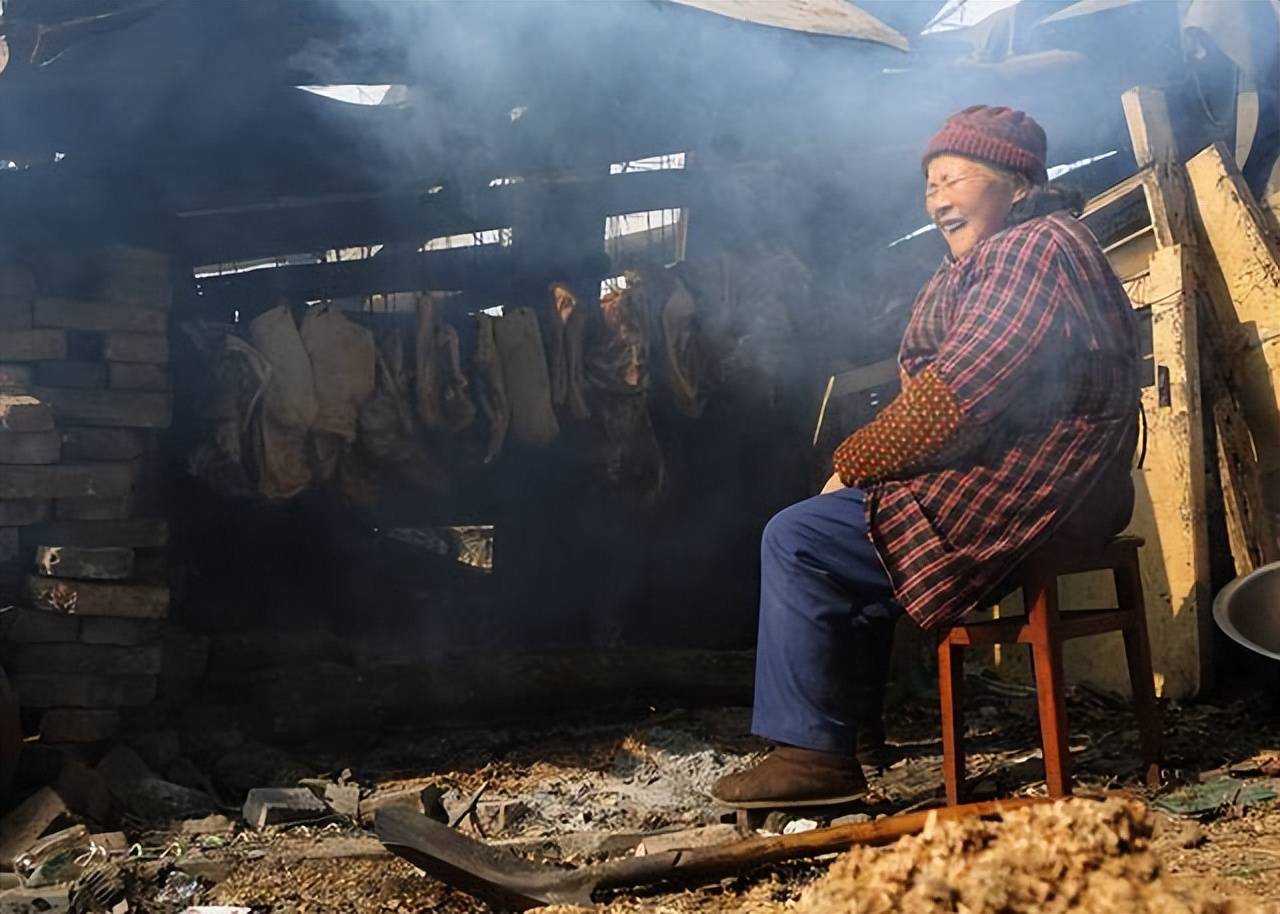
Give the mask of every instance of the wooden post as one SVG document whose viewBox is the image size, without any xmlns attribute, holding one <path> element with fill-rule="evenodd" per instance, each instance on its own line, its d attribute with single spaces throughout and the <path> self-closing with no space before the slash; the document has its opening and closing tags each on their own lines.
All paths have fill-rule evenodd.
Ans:
<svg viewBox="0 0 1280 914">
<path fill-rule="evenodd" d="M 1220 270 L 1208 287 L 1226 291 L 1213 296 L 1216 354 L 1225 371 L 1225 382 L 1238 396 L 1243 420 L 1232 431 L 1243 450 L 1245 426 L 1254 451 L 1236 455 L 1236 462 L 1247 467 L 1253 458 L 1261 474 L 1256 494 L 1268 502 L 1257 506 L 1246 505 L 1256 522 L 1267 530 L 1259 549 L 1259 561 L 1275 561 L 1280 555 L 1274 526 L 1280 500 L 1275 488 L 1280 485 L 1280 248 L 1268 232 L 1265 219 L 1230 156 L 1221 145 L 1215 145 L 1194 156 L 1186 166 L 1194 195 L 1199 228 Z"/>
<path fill-rule="evenodd" d="M 1169 117 L 1166 100 L 1163 91 L 1141 87 L 1128 90 L 1121 97 L 1137 165 L 1143 170 L 1143 182 L 1158 247 L 1168 247 L 1176 244 L 1193 245 L 1195 238 L 1190 202 L 1190 196 Z"/>
<path fill-rule="evenodd" d="M 1143 409 L 1148 428 L 1146 465 L 1134 474 L 1141 504 L 1135 513 L 1134 532 L 1144 536 L 1148 545 L 1141 553 L 1144 577 L 1158 586 L 1149 587 L 1152 638 L 1157 651 L 1157 669 L 1163 668 L 1163 691 L 1169 694 L 1195 693 L 1209 676 L 1212 644 L 1204 428 L 1196 267 L 1198 258 L 1191 193 L 1178 150 L 1163 91 L 1140 87 L 1125 92 L 1122 101 L 1137 164 L 1143 169 L 1143 185 L 1157 246 L 1137 307 L 1150 306 L 1156 385 L 1143 391 Z M 1194 683 L 1187 666 L 1171 659 L 1190 644 L 1196 654 Z"/>
<path fill-rule="evenodd" d="M 1143 391 L 1142 404 L 1148 427 L 1147 461 L 1136 477 L 1139 505 L 1135 514 L 1134 531 L 1148 540 L 1143 553 L 1143 575 L 1153 586 L 1144 588 L 1151 600 L 1148 609 L 1158 674 L 1163 669 L 1166 694 L 1194 694 L 1205 681 L 1211 669 L 1212 624 L 1206 503 L 1204 425 L 1200 392 L 1200 360 L 1193 262 L 1185 247 L 1160 248 L 1153 256 L 1146 292 L 1150 303 L 1156 384 Z M 1192 644 L 1198 655 L 1199 682 L 1189 681 L 1190 669 L 1168 661 L 1172 653 L 1183 650 Z"/>
<path fill-rule="evenodd" d="M 1273 519 L 1264 502 L 1264 485 L 1253 441 L 1230 374 L 1235 348 L 1226 339 L 1233 320 L 1225 315 L 1231 302 L 1208 244 L 1202 244 L 1197 224 L 1194 196 L 1186 169 L 1182 167 L 1163 91 L 1137 87 L 1123 94 L 1122 101 L 1137 163 L 1143 168 L 1144 187 L 1158 248 L 1182 245 L 1191 259 L 1196 276 L 1195 297 L 1200 304 L 1198 320 L 1204 341 L 1200 352 L 1204 397 L 1216 434 L 1216 450 L 1229 544 L 1237 574 L 1244 574 L 1265 563 L 1280 559 Z"/>
</svg>

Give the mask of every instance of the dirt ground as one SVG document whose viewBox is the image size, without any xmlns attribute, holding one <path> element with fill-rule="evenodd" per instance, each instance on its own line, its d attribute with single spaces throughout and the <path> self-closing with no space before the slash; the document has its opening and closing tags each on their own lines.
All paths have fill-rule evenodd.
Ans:
<svg viewBox="0 0 1280 914">
<path fill-rule="evenodd" d="M 723 825 L 724 815 L 705 793 L 718 776 L 748 764 L 763 747 L 747 734 L 749 714 L 745 709 L 655 711 L 638 720 L 585 719 L 550 727 L 450 731 L 425 737 L 393 732 L 358 747 L 313 747 L 292 753 L 288 778 L 300 768 L 331 777 L 348 768 L 351 780 L 364 786 L 362 811 L 390 801 L 419 805 L 424 787 L 463 832 L 548 864 L 576 865 L 631 853 L 646 834 Z M 430 879 L 390 854 L 359 825 L 337 819 L 287 827 L 194 837 L 159 830 L 143 837 L 127 882 L 132 911 L 178 912 L 193 904 L 245 906 L 255 911 L 364 914 L 429 910 L 455 914 L 490 911 L 485 904 Z M 1153 848 L 1171 885 L 1280 907 L 1280 807 L 1275 800 L 1243 801 L 1238 790 L 1228 800 L 1194 818 L 1157 814 Z M 1180 785 L 1214 782 L 1233 774 L 1252 789 L 1277 784 L 1277 772 L 1239 763 L 1280 747 L 1280 719 L 1265 701 L 1166 707 L 1167 794 Z M 970 690 L 969 772 L 975 799 L 1044 794 L 1034 707 L 1026 690 L 978 679 Z M 1123 790 L 1146 801 L 1159 799 L 1139 785 L 1136 729 L 1124 705 L 1113 698 L 1077 689 L 1070 694 L 1073 754 L 1079 791 Z M 835 857 L 808 863 L 767 867 L 701 890 L 617 895 L 599 899 L 612 912 L 772 912 L 793 905 Z M 927 703 L 911 703 L 890 717 L 890 740 L 902 758 L 872 778 L 880 813 L 923 808 L 940 803 L 940 750 L 936 712 Z"/>
</svg>

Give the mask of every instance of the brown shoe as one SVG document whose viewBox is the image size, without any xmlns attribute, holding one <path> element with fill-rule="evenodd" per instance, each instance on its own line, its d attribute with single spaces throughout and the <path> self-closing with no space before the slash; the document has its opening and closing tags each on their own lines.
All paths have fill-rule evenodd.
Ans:
<svg viewBox="0 0 1280 914">
<path fill-rule="evenodd" d="M 849 756 L 779 745 L 757 764 L 747 770 L 723 777 L 712 788 L 713 797 L 728 806 L 745 809 L 827 806 L 847 804 L 864 798 L 867 792 L 867 782 L 857 761 Z"/>
</svg>

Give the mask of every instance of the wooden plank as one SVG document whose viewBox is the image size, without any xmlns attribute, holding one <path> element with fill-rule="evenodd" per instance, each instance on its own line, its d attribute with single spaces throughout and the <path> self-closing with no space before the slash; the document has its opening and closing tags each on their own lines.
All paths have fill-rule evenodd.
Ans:
<svg viewBox="0 0 1280 914">
<path fill-rule="evenodd" d="M 1204 421 L 1201 404 L 1195 282 L 1192 260 L 1186 248 L 1175 246 L 1159 249 L 1151 260 L 1153 358 L 1157 367 L 1157 384 L 1142 391 L 1142 404 L 1147 423 L 1147 449 L 1145 465 L 1134 473 L 1138 504 L 1128 532 L 1146 539 L 1141 565 L 1159 693 L 1168 696 L 1196 695 L 1210 671 L 1212 628 L 1205 480 Z M 1117 651 L 1116 670 L 1126 669 Z"/>
<path fill-rule="evenodd" d="M 602 224 L 607 216 L 686 206 L 717 181 L 737 181 L 722 168 L 690 168 L 631 172 L 612 176 L 596 164 L 587 172 L 471 191 L 461 187 L 446 186 L 439 192 L 424 196 L 419 188 L 405 193 L 342 194 L 282 201 L 275 200 L 178 214 L 179 244 L 196 263 L 206 264 L 413 240 L 420 244 L 423 240 L 511 226 L 521 213 L 538 208 L 539 184 L 555 183 L 564 211 L 580 212 Z M 456 258 L 438 258 L 429 261 L 440 266 Z"/>
<path fill-rule="evenodd" d="M 37 298 L 34 305 L 33 318 L 34 327 L 42 327 L 94 331 L 122 331 L 138 333 L 163 334 L 167 328 L 167 314 L 163 311 L 116 303 L 66 298 Z"/>
<path fill-rule="evenodd" d="M 68 643 L 26 645 L 19 651 L 11 652 L 5 667 L 19 674 L 64 673 L 94 673 L 104 675 L 155 675 L 160 672 L 163 660 L 162 644 L 127 646 Z M 95 589 L 119 592 L 146 589 L 138 585 L 92 584 L 32 577 L 31 581 L 55 587 Z M 78 608 L 73 610 L 62 610 L 74 615 L 86 615 L 93 614 Z M 81 601 L 81 607 L 88 604 Z"/>
<path fill-rule="evenodd" d="M 36 549 L 35 566 L 38 574 L 45 577 L 86 580 L 126 580 L 132 577 L 135 569 L 135 555 L 133 549 L 119 546 L 101 547 L 87 547 L 56 545 L 42 545 Z"/>
<path fill-rule="evenodd" d="M 112 362 L 108 364 L 109 386 L 113 389 L 156 391 L 168 391 L 173 387 L 167 365 L 143 363 Z"/>
<path fill-rule="evenodd" d="M 0 299 L 0 330 L 6 331 L 19 330 L 29 330 L 33 328 L 32 306 L 29 300 Z"/>
<path fill-rule="evenodd" d="M 28 392 L 33 385 L 33 375 L 30 366 L 17 364 L 0 364 L 0 391 L 7 392 Z"/>
<path fill-rule="evenodd" d="M 29 301 L 35 297 L 37 286 L 35 278 L 30 269 L 22 264 L 11 262 L 0 263 L 0 297 L 9 300 L 20 300 Z"/>
<path fill-rule="evenodd" d="M 67 350 L 67 341 L 65 332 L 61 330 L 40 329 L 0 333 L 0 361 L 24 362 L 66 358 Z"/>
<path fill-rule="evenodd" d="M 1136 161 L 1142 171 L 1142 181 L 1158 245 L 1164 248 L 1176 244 L 1192 245 L 1195 236 L 1190 201 L 1164 94 L 1158 90 L 1141 87 L 1127 90 L 1121 97 Z"/>
<path fill-rule="evenodd" d="M 126 520 L 133 516 L 136 509 L 134 496 L 130 495 L 110 498 L 91 497 L 63 498 L 54 500 L 54 516 L 59 520 Z"/>
<path fill-rule="evenodd" d="M 530 280 L 545 281 L 546 265 L 524 262 L 511 249 L 498 244 L 403 255 L 392 254 L 358 260 L 263 269 L 200 280 L 202 307 L 238 308 L 244 311 L 269 305 L 281 296 L 306 299 L 331 298 L 429 289 L 479 291 L 508 295 Z M 601 250 L 562 259 L 556 277 L 571 282 L 579 278 L 607 275 L 610 260 Z M 125 361 L 143 361 L 116 356 L 108 357 Z"/>
<path fill-rule="evenodd" d="M 62 427 L 63 457 L 73 461 L 127 461 L 142 456 L 148 449 L 148 433 L 133 429 L 120 428 Z"/>
<path fill-rule="evenodd" d="M 1198 251 L 1192 197 L 1181 161 L 1164 93 L 1145 87 L 1129 90 L 1121 97 L 1136 161 L 1143 170 L 1143 186 L 1157 247 L 1145 291 L 1150 307 L 1155 384 L 1142 391 L 1148 438 L 1145 466 L 1134 473 L 1138 504 L 1130 531 L 1143 536 L 1148 545 L 1141 553 L 1141 567 L 1157 682 L 1157 693 L 1171 696 L 1196 694 L 1209 680 L 1212 669 L 1212 629 L 1203 406 L 1202 401 L 1199 302 L 1203 294 L 1197 275 Z M 1127 668 L 1120 638 L 1109 641 L 1117 671 Z"/>
<path fill-rule="evenodd" d="M 121 428 L 168 428 L 172 417 L 172 396 L 166 393 L 141 391 L 69 389 L 65 388 L 37 388 L 37 395 L 52 406 L 55 418 L 61 424 L 67 424 Z"/>
<path fill-rule="evenodd" d="M 1144 168 L 1140 171 L 1093 197 L 1087 202 L 1080 217 L 1084 219 L 1123 200 L 1143 186 L 1145 179 Z"/>
<path fill-rule="evenodd" d="M 1253 440 L 1239 404 L 1229 387 L 1212 373 L 1206 373 L 1205 395 L 1211 406 L 1217 441 L 1217 456 L 1229 546 L 1237 575 L 1244 575 L 1266 564 L 1280 560 L 1280 549 L 1276 542 L 1273 518 L 1267 506 L 1265 493 L 1258 469 L 1258 460 Z"/>
<path fill-rule="evenodd" d="M 109 361 L 161 363 L 167 363 L 170 357 L 168 339 L 165 334 L 153 334 L 118 332 L 110 332 L 105 335 L 103 346 L 103 357 Z"/>
<path fill-rule="evenodd" d="M 20 550 L 19 528 L 13 527 L 0 527 L 0 563 L 9 563 L 17 560 Z"/>
<path fill-rule="evenodd" d="M 61 435 L 56 431 L 51 430 L 40 432 L 26 432 L 20 433 L 0 431 L 0 464 L 24 464 L 39 465 L 56 463 L 60 460 L 62 446 Z"/>
<path fill-rule="evenodd" d="M 0 394 L 0 430 L 8 432 L 41 432 L 54 430 L 54 415 L 50 406 L 36 397 L 19 394 Z"/>
<path fill-rule="evenodd" d="M 162 252 L 119 245 L 115 245 L 104 250 L 98 259 L 99 282 L 97 292 L 102 299 L 137 307 L 156 309 L 169 309 L 172 303 L 171 264 L 169 256 Z"/>
<path fill-rule="evenodd" d="M 107 364 L 101 361 L 79 360 L 57 360 L 39 363 L 35 367 L 35 375 L 38 385 L 44 387 L 94 389 L 107 387 Z"/>
<path fill-rule="evenodd" d="M 61 580 L 32 576 L 27 579 L 27 592 L 34 608 L 77 615 L 95 615 L 125 618 L 160 619 L 168 615 L 169 591 L 166 586 L 146 584 L 123 584 Z M 29 672 L 46 672 L 37 667 Z M 74 645 L 74 647 L 98 647 L 86 645 Z M 147 672 L 159 672 L 148 667 Z M 65 672 L 76 672 L 80 670 L 72 669 Z"/>
<path fill-rule="evenodd" d="M 30 548 L 52 544 L 86 546 L 127 546 L 137 548 L 154 548 L 168 545 L 169 533 L 167 521 L 155 518 L 119 521 L 60 521 L 24 526 L 20 533 L 22 545 Z"/>
<path fill-rule="evenodd" d="M 1200 226 L 1218 264 L 1229 296 L 1223 301 L 1214 301 L 1215 316 L 1223 332 L 1222 358 L 1231 365 L 1230 380 L 1237 393 L 1255 445 L 1267 493 L 1274 493 L 1280 482 L 1280 250 L 1265 229 L 1261 213 L 1225 147 L 1218 144 L 1200 152 L 1186 166 L 1194 190 Z M 1280 505 L 1273 501 L 1270 506 L 1273 511 Z"/>
<path fill-rule="evenodd" d="M 100 464 L 59 464 L 43 466 L 0 466 L 0 499 L 56 498 L 82 496 L 123 496 L 132 490 L 138 471 L 132 464 Z"/>
<path fill-rule="evenodd" d="M 27 526 L 40 523 L 50 517 L 52 501 L 46 499 L 24 498 L 0 500 L 0 527 L 17 526 Z"/>
<path fill-rule="evenodd" d="M 24 707 L 43 708 L 106 708 L 139 707 L 149 704 L 155 697 L 157 689 L 157 678 L 153 675 L 112 676 L 104 675 L 68 673 L 49 674 L 33 673 L 13 676 L 12 683 Z"/>
<path fill-rule="evenodd" d="M 55 709 L 44 712 L 38 727 L 41 740 L 47 744 L 84 744 L 99 743 L 114 739 L 119 733 L 121 721 L 119 711 L 112 709 Z"/>
</svg>

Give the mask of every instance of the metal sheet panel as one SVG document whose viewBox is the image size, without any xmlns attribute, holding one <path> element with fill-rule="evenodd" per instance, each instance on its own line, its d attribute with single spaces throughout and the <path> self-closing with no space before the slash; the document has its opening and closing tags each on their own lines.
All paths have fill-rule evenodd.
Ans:
<svg viewBox="0 0 1280 914">
<path fill-rule="evenodd" d="M 812 34 L 851 38 L 884 44 L 904 51 L 908 49 L 908 41 L 903 35 L 847 0 L 771 0 L 767 3 L 756 0 L 670 0 L 676 3 L 750 23 Z"/>
</svg>

